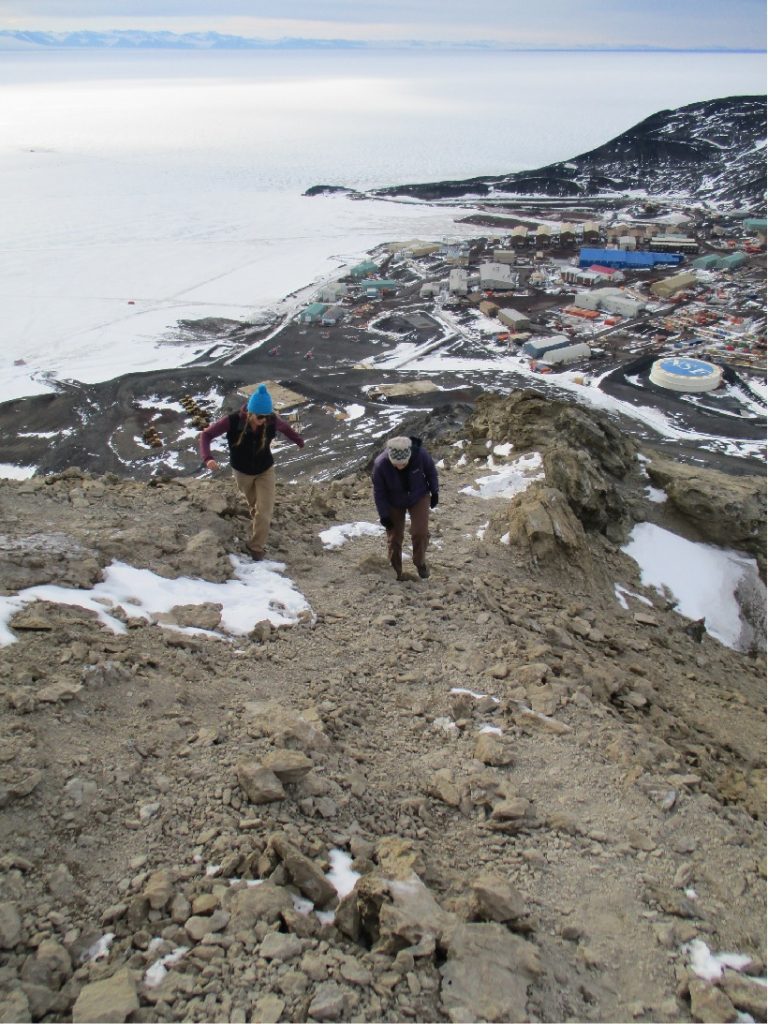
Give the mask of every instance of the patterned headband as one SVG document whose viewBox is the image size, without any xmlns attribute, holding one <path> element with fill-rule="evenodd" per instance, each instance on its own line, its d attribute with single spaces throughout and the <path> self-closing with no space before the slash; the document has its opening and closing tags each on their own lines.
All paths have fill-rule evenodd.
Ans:
<svg viewBox="0 0 768 1024">
<path fill-rule="evenodd" d="M 387 448 L 389 457 L 392 462 L 406 462 L 409 460 L 411 453 L 411 446 L 407 447 L 400 447 L 396 448 L 392 447 Z"/>
</svg>

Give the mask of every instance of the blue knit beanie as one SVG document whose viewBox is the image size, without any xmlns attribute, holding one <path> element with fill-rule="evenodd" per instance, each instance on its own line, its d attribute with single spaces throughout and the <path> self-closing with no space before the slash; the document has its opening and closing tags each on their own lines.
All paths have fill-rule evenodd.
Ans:
<svg viewBox="0 0 768 1024">
<path fill-rule="evenodd" d="M 265 384 L 260 384 L 257 389 L 250 397 L 247 404 L 247 409 L 248 413 L 260 415 L 269 415 L 273 413 L 273 406 L 272 399 L 267 389 Z"/>
</svg>

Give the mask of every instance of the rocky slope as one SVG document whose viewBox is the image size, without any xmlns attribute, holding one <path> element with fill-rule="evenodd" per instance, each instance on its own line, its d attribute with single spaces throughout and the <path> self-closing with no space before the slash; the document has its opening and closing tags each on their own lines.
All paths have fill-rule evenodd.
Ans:
<svg viewBox="0 0 768 1024">
<path fill-rule="evenodd" d="M 639 192 L 650 197 L 685 196 L 692 202 L 711 202 L 764 211 L 766 198 L 766 96 L 736 96 L 706 101 L 658 112 L 598 148 L 584 154 L 536 170 L 456 181 L 396 186 L 375 191 L 372 195 L 433 200 L 466 196 L 513 196 L 586 197 Z"/>
<path fill-rule="evenodd" d="M 523 393 L 481 402 L 460 438 L 442 431 L 428 442 L 445 462 L 431 550 L 432 577 L 395 582 L 379 537 L 363 537 L 324 551 L 317 534 L 331 524 L 374 519 L 366 471 L 319 486 L 281 482 L 271 548 L 314 612 L 289 629 L 262 623 L 244 638 L 184 634 L 136 616 L 118 636 L 78 607 L 37 601 L 9 621 L 17 642 L 0 649 L 0 950 L 0 1020 L 262 1021 L 345 1020 L 733 1020 L 738 1010 L 765 1021 L 765 988 L 749 978 L 765 971 L 765 658 L 728 649 L 695 629 L 660 594 L 645 589 L 619 544 L 634 520 L 674 515 L 694 537 L 726 521 L 764 559 L 765 481 L 690 470 L 646 456 L 675 507 L 648 502 L 646 471 L 634 443 L 601 417 Z M 115 558 L 169 577 L 189 575 L 221 582 L 231 574 L 227 554 L 241 550 L 247 524 L 228 480 L 169 479 L 140 483 L 73 470 L 22 482 L 0 481 L 2 578 L 9 594 L 40 582 L 89 587 Z M 460 493 L 484 468 L 489 442 L 542 453 L 547 477 L 516 498 L 486 500 Z M 740 965 L 707 982 L 690 969 L 696 944 L 745 956 Z M 361 877 L 341 902 L 326 875 L 342 853 Z M 176 608 L 170 621 L 216 629 L 218 609 Z M 93 944 L 108 932 L 112 945 L 96 958 Z M 617 603 L 615 584 L 639 596 Z"/>
</svg>

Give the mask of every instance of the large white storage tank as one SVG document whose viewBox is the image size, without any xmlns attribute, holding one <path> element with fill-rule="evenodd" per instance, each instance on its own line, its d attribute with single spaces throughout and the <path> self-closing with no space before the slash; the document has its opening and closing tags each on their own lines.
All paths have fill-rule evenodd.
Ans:
<svg viewBox="0 0 768 1024">
<path fill-rule="evenodd" d="M 707 361 L 685 357 L 667 357 L 654 361 L 649 377 L 650 381 L 660 387 L 679 392 L 700 393 L 712 391 L 719 387 L 722 381 L 723 372 L 721 368 Z"/>
</svg>

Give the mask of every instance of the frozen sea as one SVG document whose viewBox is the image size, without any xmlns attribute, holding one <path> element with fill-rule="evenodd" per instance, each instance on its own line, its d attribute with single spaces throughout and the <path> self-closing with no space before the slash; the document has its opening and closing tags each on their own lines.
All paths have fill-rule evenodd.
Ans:
<svg viewBox="0 0 768 1024">
<path fill-rule="evenodd" d="M 3 54 L 0 63 L 0 295 L 4 316 L 0 400 L 47 391 L 59 377 L 94 383 L 133 370 L 176 366 L 193 355 L 170 342 L 177 320 L 214 316 L 248 319 L 267 309 L 286 311 L 286 296 L 340 270 L 382 241 L 416 237 L 438 239 L 471 233 L 445 208 L 381 202 L 354 202 L 342 197 L 305 198 L 302 191 L 319 182 L 360 188 L 515 171 L 574 156 L 600 144 L 656 111 L 714 97 L 765 92 L 765 57 L 757 54 L 498 53 L 490 54 L 299 52 L 60 52 Z"/>
</svg>

